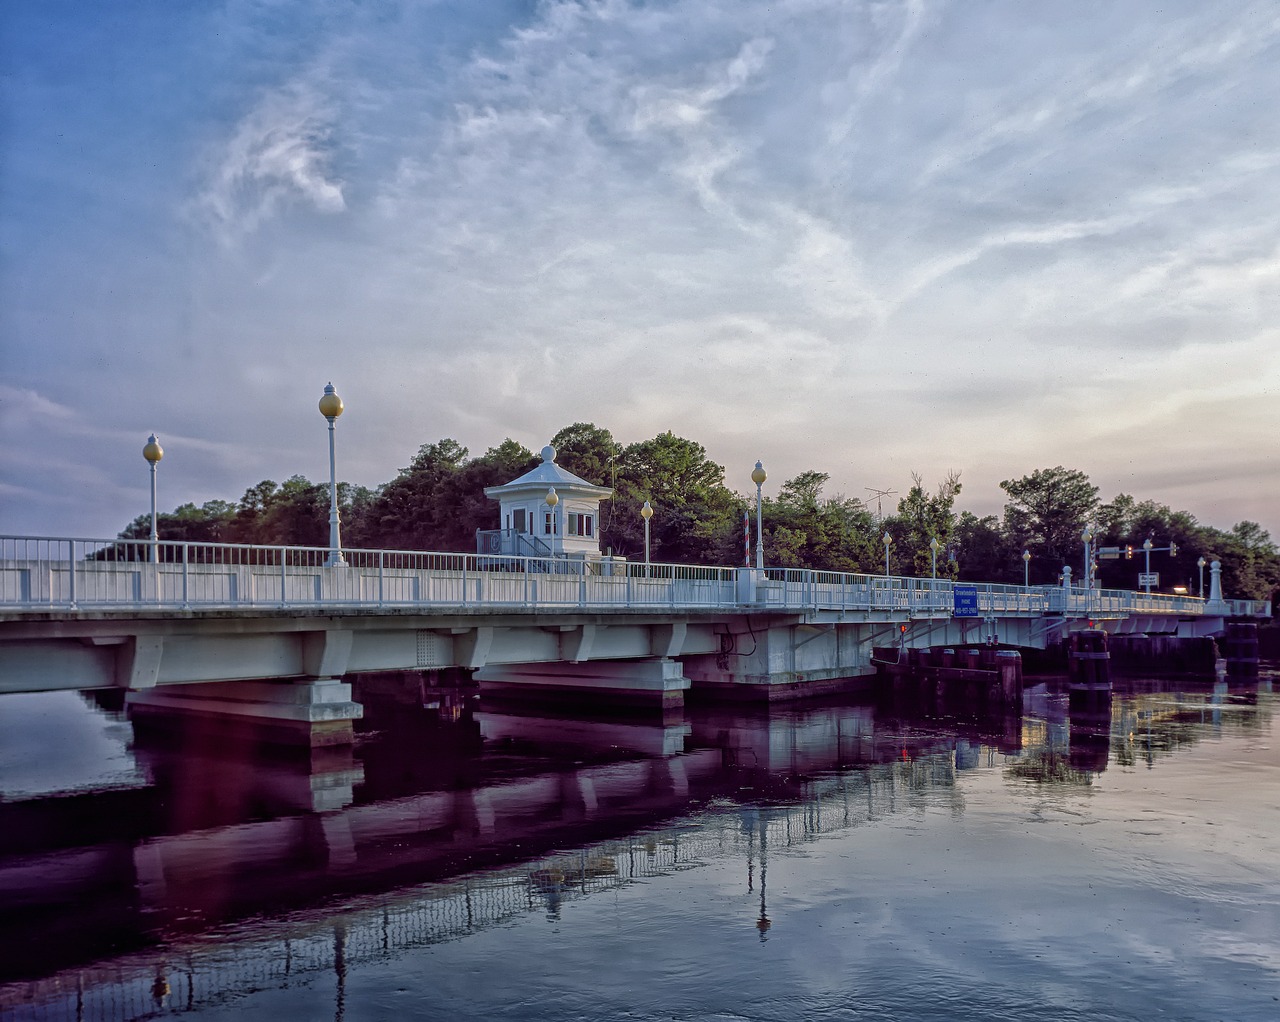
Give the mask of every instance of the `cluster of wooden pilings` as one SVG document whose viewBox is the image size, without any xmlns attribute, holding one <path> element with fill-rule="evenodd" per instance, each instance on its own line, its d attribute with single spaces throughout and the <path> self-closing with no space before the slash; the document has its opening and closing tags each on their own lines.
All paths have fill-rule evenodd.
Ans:
<svg viewBox="0 0 1280 1022">
<path fill-rule="evenodd" d="M 911 691 L 923 695 L 931 695 L 944 702 L 961 702 L 978 707 L 1021 707 L 1023 687 L 1022 658 L 1017 651 L 988 646 L 958 647 L 931 647 L 919 649 L 877 648 L 872 655 L 879 674 L 892 678 L 895 691 Z"/>
<path fill-rule="evenodd" d="M 1256 623 L 1227 623 L 1225 632 L 1222 650 L 1226 663 L 1226 672 L 1229 677 L 1257 677 L 1259 672 L 1259 650 L 1258 627 Z"/>
<path fill-rule="evenodd" d="M 1083 629 L 1071 633 L 1068 638 L 1069 705 L 1072 711 L 1109 711 L 1112 691 L 1110 653 L 1108 649 L 1108 633 L 1101 629 Z"/>
</svg>

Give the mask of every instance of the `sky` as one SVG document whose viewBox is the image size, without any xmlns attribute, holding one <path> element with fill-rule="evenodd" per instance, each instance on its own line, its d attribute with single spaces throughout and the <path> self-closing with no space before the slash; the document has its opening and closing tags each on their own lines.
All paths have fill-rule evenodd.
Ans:
<svg viewBox="0 0 1280 1022">
<path fill-rule="evenodd" d="M 263 478 L 328 480 L 327 427 L 315 404 L 330 380 L 347 406 L 336 427 L 338 478 L 372 487 L 392 479 L 422 445 L 452 436 L 477 455 L 511 437 L 537 452 L 563 425 L 594 421 L 625 445 L 669 430 L 702 444 L 740 494 L 761 459 L 770 491 L 810 468 L 830 473 L 826 493 L 865 499 L 961 473 L 960 509 L 999 514 L 1005 481 L 1058 465 L 1086 472 L 1106 501 L 1122 493 L 1167 504 L 1223 529 L 1247 518 L 1280 535 L 1280 9 L 1272 2 L 961 2 L 957 0 L 484 0 L 7 1 L 0 8 L 0 533 L 109 537 L 150 507 L 146 436 L 160 436 L 159 508 L 238 497 Z"/>
</svg>

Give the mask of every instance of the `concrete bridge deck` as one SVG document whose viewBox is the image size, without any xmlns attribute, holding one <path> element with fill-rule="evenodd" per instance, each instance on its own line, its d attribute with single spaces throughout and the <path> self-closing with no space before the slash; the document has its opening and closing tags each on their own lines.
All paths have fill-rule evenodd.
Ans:
<svg viewBox="0 0 1280 1022">
<path fill-rule="evenodd" d="M 343 674 L 386 670 L 465 668 L 487 685 L 579 690 L 675 705 L 692 685 L 768 699 L 821 692 L 837 681 L 871 673 L 874 646 L 976 644 L 996 639 L 1009 646 L 1040 647 L 1087 623 L 1116 630 L 1215 635 L 1228 617 L 1270 614 L 1269 604 L 1069 587 L 1032 587 L 781 568 L 758 569 L 397 551 L 346 551 L 346 564 L 327 566 L 327 549 L 0 536 L 0 693 L 114 687 L 127 689 L 132 706 L 167 712 L 204 710 L 321 728 L 359 717 Z"/>
</svg>

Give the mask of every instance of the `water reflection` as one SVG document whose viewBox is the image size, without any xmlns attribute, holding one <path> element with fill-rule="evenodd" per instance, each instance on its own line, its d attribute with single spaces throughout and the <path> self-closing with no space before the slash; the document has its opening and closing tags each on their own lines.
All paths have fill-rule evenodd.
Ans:
<svg viewBox="0 0 1280 1022">
<path fill-rule="evenodd" d="M 191 1011 L 247 989 L 275 988 L 325 972 L 334 978 L 334 1017 L 344 1016 L 350 973 L 400 951 L 464 938 L 533 913 L 560 924 L 569 904 L 653 878 L 723 863 L 740 864 L 754 929 L 763 945 L 773 934 L 769 887 L 770 854 L 795 851 L 830 835 L 925 811 L 966 812 L 961 775 L 990 773 L 1010 785 L 1086 789 L 1101 771 L 1147 766 L 1214 735 L 1270 733 L 1270 685 L 1185 687 L 1151 681 L 1118 690 L 1109 715 L 1072 714 L 1066 691 L 1047 684 L 1028 690 L 1025 713 L 986 718 L 913 715 L 910 707 L 836 704 L 784 712 L 742 713 L 718 710 L 652 723 L 524 714 L 481 704 L 467 694 L 437 692 L 415 700 L 366 698 L 368 731 L 346 759 L 302 763 L 156 748 L 131 748 L 133 787 L 72 781 L 56 798 L 36 797 L 0 772 L 0 945 L 9 950 L 0 966 L 0 1013 L 43 1018 L 137 1018 L 156 1011 Z M 300 911 L 340 897 L 340 911 Z"/>
</svg>

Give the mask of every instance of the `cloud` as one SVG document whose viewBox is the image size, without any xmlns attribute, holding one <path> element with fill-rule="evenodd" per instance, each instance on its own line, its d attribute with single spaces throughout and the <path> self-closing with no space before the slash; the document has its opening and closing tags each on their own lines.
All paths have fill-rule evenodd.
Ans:
<svg viewBox="0 0 1280 1022">
<path fill-rule="evenodd" d="M 296 81 L 265 94 L 255 107 L 242 118 L 210 171 L 205 188 L 196 201 L 197 214 L 226 243 L 256 230 L 263 222 L 291 204 L 302 203 L 324 214 L 342 213 L 346 208 L 342 181 L 334 180 L 330 173 L 334 112 L 313 87 Z"/>
</svg>

